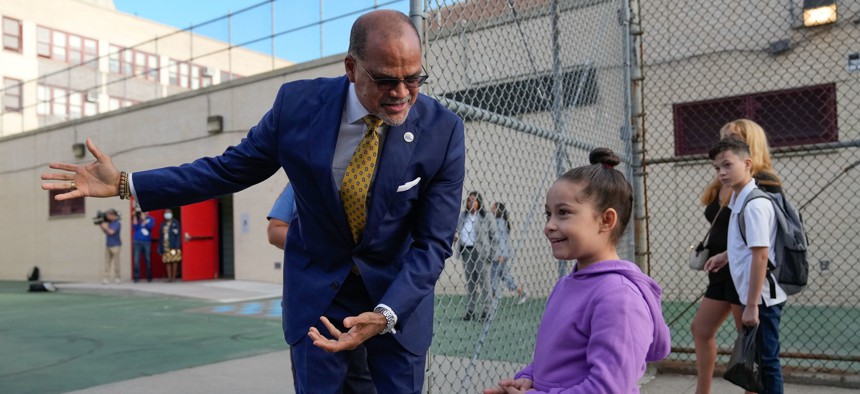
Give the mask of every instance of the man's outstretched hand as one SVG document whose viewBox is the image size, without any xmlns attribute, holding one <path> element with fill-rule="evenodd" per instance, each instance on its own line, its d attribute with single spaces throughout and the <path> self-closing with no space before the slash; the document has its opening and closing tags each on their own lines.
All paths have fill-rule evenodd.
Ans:
<svg viewBox="0 0 860 394">
<path fill-rule="evenodd" d="M 371 337 L 380 333 L 387 326 L 387 320 L 381 313 L 373 312 L 366 312 L 357 316 L 344 318 L 344 326 L 349 330 L 346 332 L 342 332 L 335 327 L 326 317 L 321 317 L 320 319 L 331 334 L 334 339 L 328 339 L 319 332 L 316 327 L 311 327 L 309 331 L 308 335 L 313 341 L 314 345 L 328 352 L 335 352 L 354 349 Z"/>
<path fill-rule="evenodd" d="M 95 158 L 95 162 L 87 164 L 52 163 L 48 166 L 52 169 L 67 171 L 60 173 L 46 173 L 41 175 L 41 180 L 63 181 L 59 182 L 42 183 L 41 188 L 45 190 L 69 190 L 68 192 L 56 195 L 55 199 L 59 201 L 76 198 L 87 197 L 111 197 L 119 195 L 118 185 L 120 173 L 113 164 L 109 156 L 97 149 L 90 139 L 86 139 L 86 146 Z"/>
</svg>

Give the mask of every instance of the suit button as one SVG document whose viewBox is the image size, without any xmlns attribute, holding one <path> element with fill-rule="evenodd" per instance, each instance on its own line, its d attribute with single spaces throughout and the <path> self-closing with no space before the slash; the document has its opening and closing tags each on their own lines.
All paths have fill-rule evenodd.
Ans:
<svg viewBox="0 0 860 394">
<path fill-rule="evenodd" d="M 337 282 L 332 282 L 330 286 L 331 290 L 336 291 L 338 289 L 339 285 Z"/>
</svg>

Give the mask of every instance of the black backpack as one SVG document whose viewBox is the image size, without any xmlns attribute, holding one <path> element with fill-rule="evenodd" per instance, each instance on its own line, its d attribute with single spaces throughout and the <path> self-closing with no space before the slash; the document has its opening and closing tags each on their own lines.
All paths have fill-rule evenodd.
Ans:
<svg viewBox="0 0 860 394">
<path fill-rule="evenodd" d="M 808 276 L 808 265 L 807 253 L 808 241 L 801 217 L 797 209 L 789 203 L 782 193 L 772 193 L 756 188 L 749 193 L 744 201 L 738 214 L 738 223 L 742 238 L 746 244 L 745 232 L 746 228 L 743 212 L 747 204 L 752 200 L 758 198 L 766 198 L 771 201 L 777 222 L 777 230 L 774 247 L 776 263 L 768 260 L 768 268 L 787 295 L 794 295 L 803 290 L 807 284 Z M 777 297 L 772 275 L 766 275 L 771 287 L 771 298 Z"/>
</svg>

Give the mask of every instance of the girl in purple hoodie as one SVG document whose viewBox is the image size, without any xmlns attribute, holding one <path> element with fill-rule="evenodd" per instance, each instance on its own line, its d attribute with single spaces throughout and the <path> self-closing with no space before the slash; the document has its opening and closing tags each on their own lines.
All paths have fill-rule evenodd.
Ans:
<svg viewBox="0 0 860 394">
<path fill-rule="evenodd" d="M 556 259 L 577 261 L 574 272 L 560 279 L 551 293 L 538 331 L 533 362 L 510 379 L 501 380 L 499 387 L 485 389 L 484 394 L 521 393 L 638 393 L 637 381 L 644 373 L 647 361 L 657 361 L 666 357 L 670 350 L 669 330 L 662 316 L 660 298 L 662 290 L 658 284 L 639 270 L 633 263 L 619 259 L 616 246 L 630 218 L 632 209 L 632 189 L 624 176 L 613 168 L 621 161 L 610 149 L 598 148 L 589 153 L 591 165 L 575 168 L 562 175 L 548 191 L 546 199 L 546 223 L 544 231 Z"/>
</svg>

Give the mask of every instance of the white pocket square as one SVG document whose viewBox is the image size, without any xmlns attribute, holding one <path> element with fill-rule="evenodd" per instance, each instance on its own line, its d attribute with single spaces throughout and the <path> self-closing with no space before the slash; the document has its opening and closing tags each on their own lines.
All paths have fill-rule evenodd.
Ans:
<svg viewBox="0 0 860 394">
<path fill-rule="evenodd" d="M 408 190 L 412 188 L 418 184 L 421 178 L 422 177 L 417 177 L 417 178 L 411 181 L 397 187 L 397 192 L 403 192 Z"/>
</svg>

